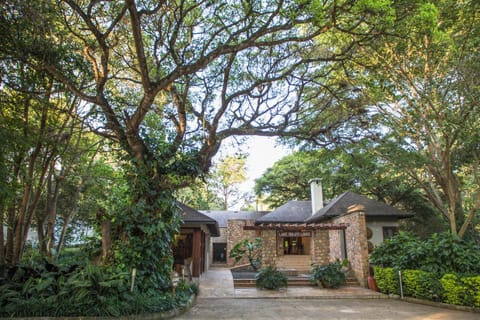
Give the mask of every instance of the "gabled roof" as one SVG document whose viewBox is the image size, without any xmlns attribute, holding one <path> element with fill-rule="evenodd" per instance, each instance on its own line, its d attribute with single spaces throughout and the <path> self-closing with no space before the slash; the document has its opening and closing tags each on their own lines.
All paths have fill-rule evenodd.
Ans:
<svg viewBox="0 0 480 320">
<path fill-rule="evenodd" d="M 180 202 L 176 202 L 179 209 L 179 213 L 182 219 L 184 224 L 198 225 L 205 224 L 209 230 L 212 236 L 215 237 L 219 236 L 220 234 L 217 221 Z"/>
<path fill-rule="evenodd" d="M 302 201 L 292 200 L 281 206 L 275 210 L 256 220 L 256 224 L 265 223 L 304 223 L 306 219 L 312 216 L 311 201 Z"/>
<path fill-rule="evenodd" d="M 403 218 L 410 217 L 414 214 L 405 212 L 379 201 L 373 200 L 353 192 L 346 192 L 330 201 L 325 207 L 321 209 L 312 216 L 308 218 L 305 222 L 310 223 L 314 223 L 347 213 L 349 207 L 355 205 L 362 205 L 365 209 L 365 215 L 368 217 L 390 217 Z"/>
<path fill-rule="evenodd" d="M 228 220 L 236 219 L 245 220 L 255 220 L 269 213 L 268 211 L 236 211 L 214 210 L 203 210 L 199 212 L 217 221 L 219 228 L 226 228 Z"/>
<path fill-rule="evenodd" d="M 311 201 L 290 201 L 268 214 L 256 220 L 256 224 L 281 223 L 315 223 L 323 221 L 333 217 L 339 216 L 347 213 L 349 207 L 355 205 L 360 205 L 365 206 L 366 217 L 390 217 L 403 218 L 410 217 L 414 214 L 405 212 L 379 201 L 373 200 L 352 192 L 347 192 L 333 199 L 312 216 Z"/>
</svg>

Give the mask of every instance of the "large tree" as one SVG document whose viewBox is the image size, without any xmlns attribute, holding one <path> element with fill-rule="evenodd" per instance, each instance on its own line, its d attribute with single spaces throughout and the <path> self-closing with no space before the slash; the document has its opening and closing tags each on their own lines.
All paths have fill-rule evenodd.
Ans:
<svg viewBox="0 0 480 320">
<path fill-rule="evenodd" d="M 255 181 L 255 190 L 258 196 L 265 196 L 265 201 L 275 208 L 293 199 L 302 200 L 309 200 L 311 196 L 310 191 L 309 180 L 319 177 L 322 181 L 323 193 L 326 202 L 347 191 L 352 191 L 396 207 L 405 211 L 415 213 L 414 217 L 405 222 L 404 229 L 411 231 L 422 237 L 427 237 L 435 232 L 444 231 L 445 226 L 440 217 L 423 197 L 416 182 L 404 171 L 400 171 L 382 157 L 371 142 L 364 140 L 359 144 L 345 145 L 335 148 L 296 152 L 279 160 L 263 174 L 263 176 Z"/>
<path fill-rule="evenodd" d="M 138 283 L 145 287 L 165 288 L 169 286 L 169 270 L 171 262 L 170 243 L 178 226 L 172 191 L 188 184 L 197 176 L 208 171 L 212 159 L 224 139 L 236 135 L 297 135 L 296 125 L 305 116 L 321 119 L 322 110 L 313 107 L 313 101 L 300 99 L 308 81 L 305 77 L 314 62 L 327 63 L 347 58 L 349 44 L 338 50 L 326 43 L 321 52 L 309 54 L 313 38 L 333 31 L 353 33 L 364 24 L 369 9 L 356 5 L 354 1 L 248 1 L 234 2 L 181 0 L 177 1 L 55 1 L 43 0 L 32 3 L 12 0 L 5 2 L 0 22 L 3 45 L 1 51 L 3 60 L 21 61 L 34 69 L 48 73 L 91 108 L 85 115 L 92 130 L 118 144 L 123 151 L 130 184 L 130 205 L 124 213 L 117 212 L 112 229 L 113 244 L 110 258 L 123 269 L 138 268 Z M 350 115 L 347 111 L 308 128 L 317 135 L 328 131 Z"/>
<path fill-rule="evenodd" d="M 479 144 L 480 139 L 478 75 L 480 57 L 478 53 L 480 7 L 478 1 L 419 1 L 359 1 L 359 5 L 377 14 L 370 24 L 379 35 L 368 42 L 356 42 L 351 39 L 362 39 L 363 33 L 347 33 L 333 32 L 338 44 L 355 43 L 350 59 L 340 61 L 327 78 L 319 77 L 332 84 L 329 88 L 335 89 L 333 97 L 341 108 L 335 111 L 341 113 L 349 105 L 359 106 L 361 116 L 334 131 L 333 139 L 352 136 L 352 141 L 359 134 L 383 146 L 380 155 L 400 172 L 408 173 L 423 190 L 423 194 L 449 224 L 451 232 L 462 237 L 478 222 L 480 209 Z M 310 86 L 307 97 L 324 100 L 325 91 Z M 306 117 L 304 127 L 308 128 L 318 122 L 314 117 Z M 315 145 L 325 145 L 325 135 L 320 135 L 318 139 L 309 139 Z M 327 39 L 320 37 L 318 43 L 320 50 Z"/>
<path fill-rule="evenodd" d="M 371 111 L 383 116 L 381 123 L 388 133 L 383 139 L 385 146 L 383 153 L 388 160 L 417 181 L 432 204 L 449 221 L 451 233 L 463 237 L 473 224 L 480 211 L 480 177 L 479 172 L 480 142 L 480 109 L 478 88 L 480 83 L 478 77 L 480 57 L 478 51 L 478 44 L 480 40 L 480 4 L 475 1 L 441 1 L 427 2 L 419 1 L 411 6 L 410 10 L 396 8 L 398 14 L 411 14 L 397 28 L 411 31 L 408 36 L 401 39 L 394 36 L 384 36 L 370 46 L 364 48 L 362 63 L 368 65 L 368 89 L 373 101 L 377 101 Z"/>
</svg>

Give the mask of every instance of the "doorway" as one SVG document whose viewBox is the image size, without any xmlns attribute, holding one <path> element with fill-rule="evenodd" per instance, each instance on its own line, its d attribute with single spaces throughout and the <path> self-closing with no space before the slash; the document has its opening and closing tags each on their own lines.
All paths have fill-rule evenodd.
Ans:
<svg viewBox="0 0 480 320">
<path fill-rule="evenodd" d="M 226 255 L 227 249 L 226 251 L 227 244 L 225 243 L 213 243 L 213 262 L 216 263 L 226 263 Z"/>
<path fill-rule="evenodd" d="M 310 237 L 284 237 L 283 240 L 283 245 L 284 255 L 303 255 L 308 254 L 309 250 L 310 241 Z"/>
</svg>

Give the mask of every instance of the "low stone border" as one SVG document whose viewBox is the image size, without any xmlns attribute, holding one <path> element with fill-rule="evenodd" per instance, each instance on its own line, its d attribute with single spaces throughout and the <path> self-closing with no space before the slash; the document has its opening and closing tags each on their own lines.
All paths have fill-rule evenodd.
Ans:
<svg viewBox="0 0 480 320">
<path fill-rule="evenodd" d="M 442 308 L 460 311 L 463 311 L 475 313 L 480 313 L 480 308 L 471 307 L 467 306 L 454 305 L 440 302 L 436 302 L 428 300 L 419 299 L 410 297 L 404 297 L 403 300 L 400 296 L 396 295 L 388 295 L 389 298 L 408 302 L 413 303 L 425 305 Z"/>
<path fill-rule="evenodd" d="M 14 319 L 15 320 L 110 320 L 114 319 L 125 320 L 158 320 L 171 319 L 180 315 L 184 313 L 193 306 L 196 302 L 196 295 L 192 294 L 188 300 L 185 305 L 179 308 L 157 313 L 151 314 L 144 314 L 127 316 L 115 317 L 82 317 L 84 316 L 76 317 L 24 317 L 4 318 L 0 318 L 0 320 Z"/>
</svg>

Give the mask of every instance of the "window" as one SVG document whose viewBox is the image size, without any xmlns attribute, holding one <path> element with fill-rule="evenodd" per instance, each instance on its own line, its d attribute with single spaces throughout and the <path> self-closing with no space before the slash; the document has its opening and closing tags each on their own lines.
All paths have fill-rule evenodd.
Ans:
<svg viewBox="0 0 480 320">
<path fill-rule="evenodd" d="M 393 226 L 386 226 L 382 228 L 383 230 L 383 240 L 386 240 L 391 238 L 399 233 L 399 227 Z"/>
</svg>

